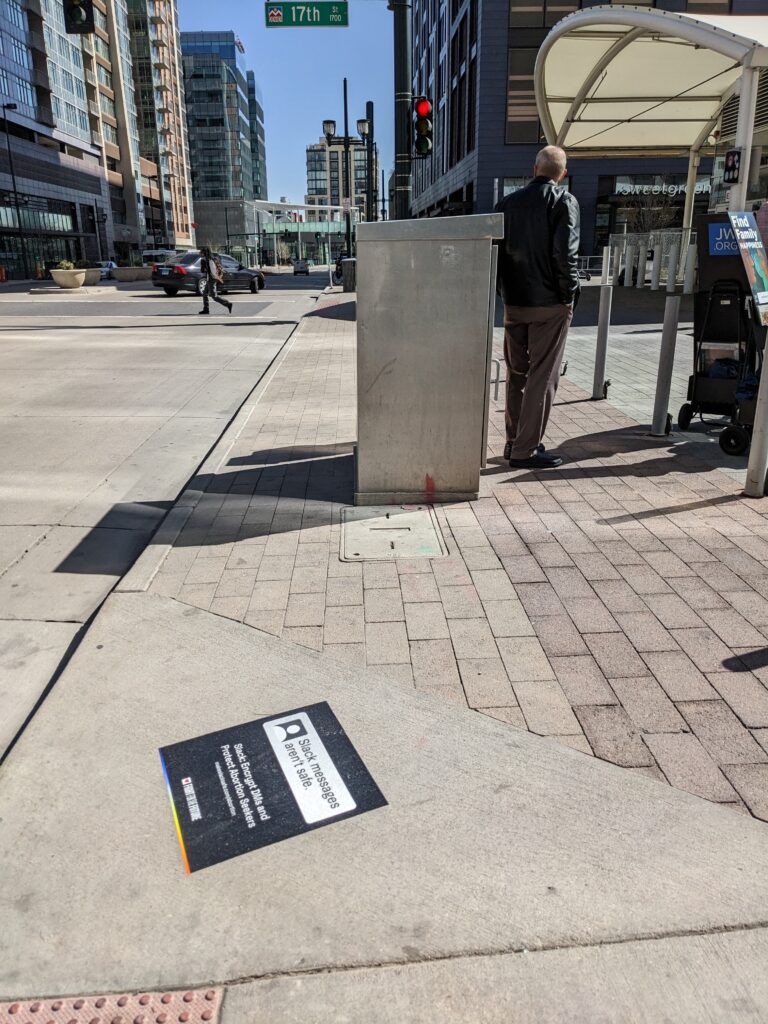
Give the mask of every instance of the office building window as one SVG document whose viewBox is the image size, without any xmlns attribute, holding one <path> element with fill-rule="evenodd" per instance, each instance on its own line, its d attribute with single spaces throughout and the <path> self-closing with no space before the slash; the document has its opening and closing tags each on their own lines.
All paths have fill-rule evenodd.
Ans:
<svg viewBox="0 0 768 1024">
<path fill-rule="evenodd" d="M 505 140 L 507 144 L 520 143 L 534 143 L 538 141 L 540 132 L 534 93 L 533 78 L 534 67 L 537 53 L 537 49 L 510 49 L 508 56 L 508 68 L 506 134 Z"/>
</svg>

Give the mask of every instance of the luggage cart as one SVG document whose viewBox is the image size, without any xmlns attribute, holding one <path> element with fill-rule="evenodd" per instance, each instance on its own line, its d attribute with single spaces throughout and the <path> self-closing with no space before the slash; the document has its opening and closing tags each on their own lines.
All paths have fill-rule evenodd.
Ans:
<svg viewBox="0 0 768 1024">
<path fill-rule="evenodd" d="M 711 414 L 729 417 L 734 425 L 738 423 L 737 392 L 749 374 L 755 374 L 755 348 L 751 304 L 739 280 L 723 279 L 715 282 L 706 297 L 706 304 L 700 327 L 695 331 L 693 372 L 689 379 L 687 396 L 688 400 L 678 411 L 678 424 L 681 430 L 687 430 L 695 415 Z M 731 455 L 735 452 L 723 446 Z"/>
</svg>

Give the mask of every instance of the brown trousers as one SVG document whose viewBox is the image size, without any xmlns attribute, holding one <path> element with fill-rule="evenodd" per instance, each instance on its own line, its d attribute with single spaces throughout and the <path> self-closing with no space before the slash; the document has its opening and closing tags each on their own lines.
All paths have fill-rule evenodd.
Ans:
<svg viewBox="0 0 768 1024">
<path fill-rule="evenodd" d="M 532 455 L 543 437 L 559 381 L 560 366 L 573 313 L 572 307 L 562 305 L 542 307 L 504 306 L 504 350 L 507 374 L 505 422 L 507 440 L 513 443 L 511 458 L 524 459 Z"/>
</svg>

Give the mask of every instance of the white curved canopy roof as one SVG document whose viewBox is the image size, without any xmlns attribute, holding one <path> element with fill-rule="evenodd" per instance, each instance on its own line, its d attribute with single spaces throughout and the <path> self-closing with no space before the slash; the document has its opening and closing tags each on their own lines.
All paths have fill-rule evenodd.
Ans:
<svg viewBox="0 0 768 1024">
<path fill-rule="evenodd" d="M 580 10 L 559 21 L 546 38 L 538 54 L 535 70 L 536 101 L 547 141 L 574 150 L 688 149 L 702 142 L 716 124 L 722 107 L 735 89 L 743 67 L 768 66 L 768 17 L 690 15 L 627 5 L 609 5 Z"/>
</svg>

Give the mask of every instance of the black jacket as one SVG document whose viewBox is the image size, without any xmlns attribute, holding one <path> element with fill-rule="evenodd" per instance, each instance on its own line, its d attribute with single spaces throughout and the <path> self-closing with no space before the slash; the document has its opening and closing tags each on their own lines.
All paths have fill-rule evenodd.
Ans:
<svg viewBox="0 0 768 1024">
<path fill-rule="evenodd" d="M 569 192 L 546 177 L 537 176 L 525 187 L 507 196 L 497 204 L 496 210 L 504 214 L 504 243 L 500 246 L 498 270 L 498 289 L 505 304 L 529 307 L 551 306 L 576 301 L 580 287 L 577 269 L 580 231 L 578 202 Z"/>
</svg>

